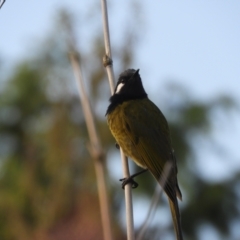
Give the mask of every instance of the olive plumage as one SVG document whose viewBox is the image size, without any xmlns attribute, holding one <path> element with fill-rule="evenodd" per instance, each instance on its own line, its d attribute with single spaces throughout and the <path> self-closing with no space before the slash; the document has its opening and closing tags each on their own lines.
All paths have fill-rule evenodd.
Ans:
<svg viewBox="0 0 240 240">
<path fill-rule="evenodd" d="M 114 93 L 110 99 L 110 103 L 106 114 L 109 127 L 114 137 L 126 156 L 130 157 L 135 163 L 141 167 L 150 171 L 155 178 L 162 186 L 168 197 L 174 225 L 175 233 L 176 231 L 177 240 L 181 240 L 183 239 L 182 235 L 177 197 L 181 200 L 182 198 L 181 192 L 178 185 L 177 176 L 177 168 L 176 161 L 172 147 L 169 128 L 166 119 L 158 107 L 151 101 L 149 99 L 143 87 L 141 79 L 139 74 L 139 70 L 129 69 L 120 74 Z M 165 175 L 164 168 L 168 162 L 170 165 L 170 169 L 169 174 Z"/>
</svg>

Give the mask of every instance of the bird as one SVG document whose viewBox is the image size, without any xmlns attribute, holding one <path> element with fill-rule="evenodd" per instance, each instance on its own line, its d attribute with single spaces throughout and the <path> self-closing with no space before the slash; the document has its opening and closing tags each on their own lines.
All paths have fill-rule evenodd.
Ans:
<svg viewBox="0 0 240 240">
<path fill-rule="evenodd" d="M 168 198 L 170 208 L 173 221 L 173 224 L 177 240 L 183 240 L 179 207 L 177 198 L 182 200 L 182 195 L 178 184 L 177 175 L 178 172 L 176 159 L 172 145 L 168 123 L 165 117 L 161 111 L 148 97 L 143 86 L 139 71 L 134 69 L 128 69 L 121 73 L 115 88 L 113 95 L 109 99 L 110 103 L 106 111 L 107 123 L 112 134 L 116 141 L 116 145 L 120 146 L 126 156 L 130 158 L 139 166 L 144 169 L 140 173 L 149 170 L 154 177 L 162 187 Z M 133 179 L 138 173 L 133 175 L 128 179 L 123 179 L 123 186 L 131 181 L 133 188 L 138 185 Z M 169 163 L 170 169 L 167 175 L 164 169 Z"/>
</svg>

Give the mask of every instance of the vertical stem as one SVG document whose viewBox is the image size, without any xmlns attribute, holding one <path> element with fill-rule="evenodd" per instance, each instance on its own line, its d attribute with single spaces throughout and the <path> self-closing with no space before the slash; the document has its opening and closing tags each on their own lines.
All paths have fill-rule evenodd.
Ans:
<svg viewBox="0 0 240 240">
<path fill-rule="evenodd" d="M 108 21 L 107 3 L 106 0 L 101 0 L 102 11 L 103 25 L 104 42 L 105 46 L 105 54 L 106 54 L 104 58 L 105 58 L 104 61 L 110 63 L 105 65 L 108 76 L 110 88 L 111 94 L 115 93 L 114 92 L 114 77 L 112 61 L 111 45 L 110 41 L 110 37 Z"/>
<path fill-rule="evenodd" d="M 105 46 L 105 55 L 103 61 L 106 68 L 107 74 L 108 76 L 111 93 L 112 95 L 114 92 L 114 78 L 112 60 L 111 48 L 110 39 L 107 8 L 107 4 L 106 0 L 101 0 L 102 11 L 103 25 L 104 40 Z M 133 240 L 135 239 L 134 230 L 133 209 L 132 204 L 132 193 L 131 184 L 127 184 L 125 187 L 125 195 L 126 215 L 127 239 L 129 240 Z M 128 178 L 130 175 L 129 170 L 128 161 L 121 148 L 120 152 L 121 152 L 122 165 L 123 169 L 123 174 L 124 178 Z"/>
<path fill-rule="evenodd" d="M 102 0 L 101 3 L 102 10 L 103 26 L 104 35 L 104 39 L 106 54 L 110 57 L 112 56 L 111 49 L 110 37 L 108 21 L 108 17 L 107 4 L 106 0 Z"/>
<path fill-rule="evenodd" d="M 131 184 L 126 184 L 124 190 L 125 188 L 125 197 L 126 215 L 127 234 L 127 239 L 129 240 L 133 240 L 135 239 L 134 228 L 133 210 L 132 201 L 132 188 Z M 130 176 L 128 161 L 127 157 L 124 154 L 121 148 L 120 150 L 121 155 L 123 170 L 123 174 L 124 178 L 126 178 Z"/>
</svg>

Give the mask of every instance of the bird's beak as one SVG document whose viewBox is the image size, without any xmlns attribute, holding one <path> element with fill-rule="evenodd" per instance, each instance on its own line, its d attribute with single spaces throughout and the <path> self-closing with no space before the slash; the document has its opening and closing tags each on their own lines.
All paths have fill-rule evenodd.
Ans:
<svg viewBox="0 0 240 240">
<path fill-rule="evenodd" d="M 134 75 L 139 73 L 140 69 L 137 69 L 134 74 Z"/>
<path fill-rule="evenodd" d="M 136 76 L 139 72 L 140 69 L 137 69 L 132 76 L 132 77 Z"/>
</svg>

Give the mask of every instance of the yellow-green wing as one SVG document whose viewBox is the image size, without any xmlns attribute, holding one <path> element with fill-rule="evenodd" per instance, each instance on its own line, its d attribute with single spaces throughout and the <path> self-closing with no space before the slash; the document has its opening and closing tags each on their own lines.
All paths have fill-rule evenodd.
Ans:
<svg viewBox="0 0 240 240">
<path fill-rule="evenodd" d="M 130 101 L 124 106 L 123 111 L 123 118 L 126 125 L 125 132 L 128 138 L 131 142 L 133 147 L 137 151 L 132 151 L 137 153 L 136 156 L 132 156 L 136 162 L 138 160 L 142 161 L 158 181 L 162 178 L 166 181 L 163 187 L 167 194 L 171 199 L 176 199 L 176 188 L 177 184 L 176 171 L 176 165 L 173 158 L 172 153 L 172 149 L 169 130 L 167 122 L 165 118 L 157 106 L 148 99 L 143 100 L 134 100 Z M 164 176 L 163 170 L 165 165 L 168 161 L 172 163 L 171 170 L 168 176 Z"/>
</svg>

